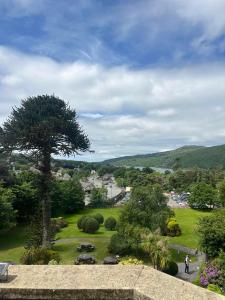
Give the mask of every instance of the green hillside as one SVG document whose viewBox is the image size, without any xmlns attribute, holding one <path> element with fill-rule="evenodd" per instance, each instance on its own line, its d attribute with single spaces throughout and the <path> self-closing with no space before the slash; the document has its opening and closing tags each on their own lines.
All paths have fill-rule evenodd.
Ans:
<svg viewBox="0 0 225 300">
<path fill-rule="evenodd" d="M 196 166 L 202 168 L 212 168 L 217 166 L 221 166 L 225 167 L 225 145 L 221 145 L 219 146 L 208 147 L 198 146 L 186 146 L 173 150 L 169 151 L 150 154 L 130 156 L 122 157 L 104 161 L 104 163 L 108 163 L 117 166 L 133 166 L 154 167 L 171 168 L 173 165 L 176 159 L 179 159 L 180 166 L 184 168 L 188 168 Z"/>
</svg>

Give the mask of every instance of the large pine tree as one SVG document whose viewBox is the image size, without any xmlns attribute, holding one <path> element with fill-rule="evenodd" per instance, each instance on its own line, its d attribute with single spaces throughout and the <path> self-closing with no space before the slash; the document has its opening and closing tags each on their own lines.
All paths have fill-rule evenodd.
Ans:
<svg viewBox="0 0 225 300">
<path fill-rule="evenodd" d="M 51 238 L 50 229 L 51 207 L 50 194 L 51 172 L 51 155 L 56 154 L 69 155 L 89 150 L 90 145 L 89 140 L 77 122 L 76 112 L 69 107 L 64 101 L 54 96 L 44 95 L 43 96 L 31 97 L 22 101 L 21 106 L 14 108 L 11 114 L 0 130 L 0 150 L 10 153 L 13 151 L 26 152 L 33 156 L 38 157 L 39 164 L 39 168 L 41 172 L 41 181 L 39 186 L 40 192 L 40 196 L 42 207 L 42 225 L 43 229 L 42 244 L 43 247 L 49 247 Z"/>
</svg>

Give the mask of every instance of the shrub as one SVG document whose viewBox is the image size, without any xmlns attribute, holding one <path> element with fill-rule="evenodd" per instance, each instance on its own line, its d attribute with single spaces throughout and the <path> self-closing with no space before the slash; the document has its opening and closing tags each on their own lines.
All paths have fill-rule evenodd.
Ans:
<svg viewBox="0 0 225 300">
<path fill-rule="evenodd" d="M 138 258 L 126 258 L 122 260 L 121 260 L 119 264 L 124 265 L 143 265 L 143 261 L 141 260 L 136 259 Z"/>
<path fill-rule="evenodd" d="M 82 222 L 88 218 L 87 216 L 82 216 L 78 219 L 77 224 L 78 229 L 83 230 L 84 222 Z"/>
<path fill-rule="evenodd" d="M 107 230 L 115 230 L 117 223 L 116 219 L 113 217 L 108 217 L 105 221 L 104 225 Z"/>
<path fill-rule="evenodd" d="M 94 218 L 90 217 L 86 219 L 81 223 L 85 225 L 82 225 L 83 227 L 84 232 L 89 233 L 95 233 L 99 228 L 99 224 L 97 220 Z"/>
<path fill-rule="evenodd" d="M 32 247 L 34 248 L 27 249 L 23 254 L 20 260 L 22 264 L 29 265 L 43 265 L 48 264 L 51 260 L 55 260 L 58 264 L 60 260 L 60 257 L 58 253 L 52 250 L 51 250 L 44 248 L 36 248 Z"/>
<path fill-rule="evenodd" d="M 60 231 L 60 229 L 65 227 L 69 225 L 68 224 L 66 220 L 62 217 L 57 217 L 59 218 L 52 218 L 51 221 L 51 233 L 53 238 L 55 234 Z"/>
<path fill-rule="evenodd" d="M 49 261 L 48 264 L 49 265 L 58 265 L 58 262 L 54 259 L 53 259 Z"/>
<path fill-rule="evenodd" d="M 178 267 L 177 263 L 173 261 L 169 261 L 165 268 L 163 268 L 162 272 L 163 270 L 163 272 L 172 276 L 176 276 L 178 272 Z"/>
<path fill-rule="evenodd" d="M 123 236 L 118 234 L 113 234 L 111 238 L 108 247 L 109 252 L 111 253 L 120 255 L 124 255 L 129 253 L 131 247 L 128 243 L 124 238 Z"/>
<path fill-rule="evenodd" d="M 93 219 L 94 218 L 97 220 L 99 224 L 103 224 L 104 222 L 104 218 L 100 213 L 96 213 L 98 214 L 93 215 Z"/>
<path fill-rule="evenodd" d="M 177 236 L 181 235 L 181 229 L 175 218 L 170 218 L 167 223 L 167 235 L 172 236 Z"/>
</svg>

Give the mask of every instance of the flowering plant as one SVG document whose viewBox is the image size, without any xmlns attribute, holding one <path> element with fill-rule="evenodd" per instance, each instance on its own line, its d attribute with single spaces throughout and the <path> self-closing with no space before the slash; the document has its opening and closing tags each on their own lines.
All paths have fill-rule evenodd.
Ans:
<svg viewBox="0 0 225 300">
<path fill-rule="evenodd" d="M 219 277 L 220 273 L 217 267 L 211 265 L 207 265 L 205 269 L 202 272 L 200 276 L 200 284 L 205 287 L 206 287 L 211 283 L 215 283 L 216 279 Z"/>
</svg>

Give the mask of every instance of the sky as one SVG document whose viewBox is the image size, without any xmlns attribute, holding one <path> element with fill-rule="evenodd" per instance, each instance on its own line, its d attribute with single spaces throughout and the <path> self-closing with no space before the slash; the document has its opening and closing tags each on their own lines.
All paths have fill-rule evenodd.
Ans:
<svg viewBox="0 0 225 300">
<path fill-rule="evenodd" d="M 54 94 L 68 102 L 70 106 L 76 110 L 79 117 L 79 122 L 89 137 L 94 154 L 87 153 L 75 158 L 80 160 L 97 161 L 120 156 L 149 153 L 168 150 L 187 145 L 208 145 L 225 144 L 225 0 L 76 0 L 0 0 L 0 125 L 5 121 L 14 106 L 19 106 L 22 99 L 32 96 L 47 94 Z"/>
</svg>

